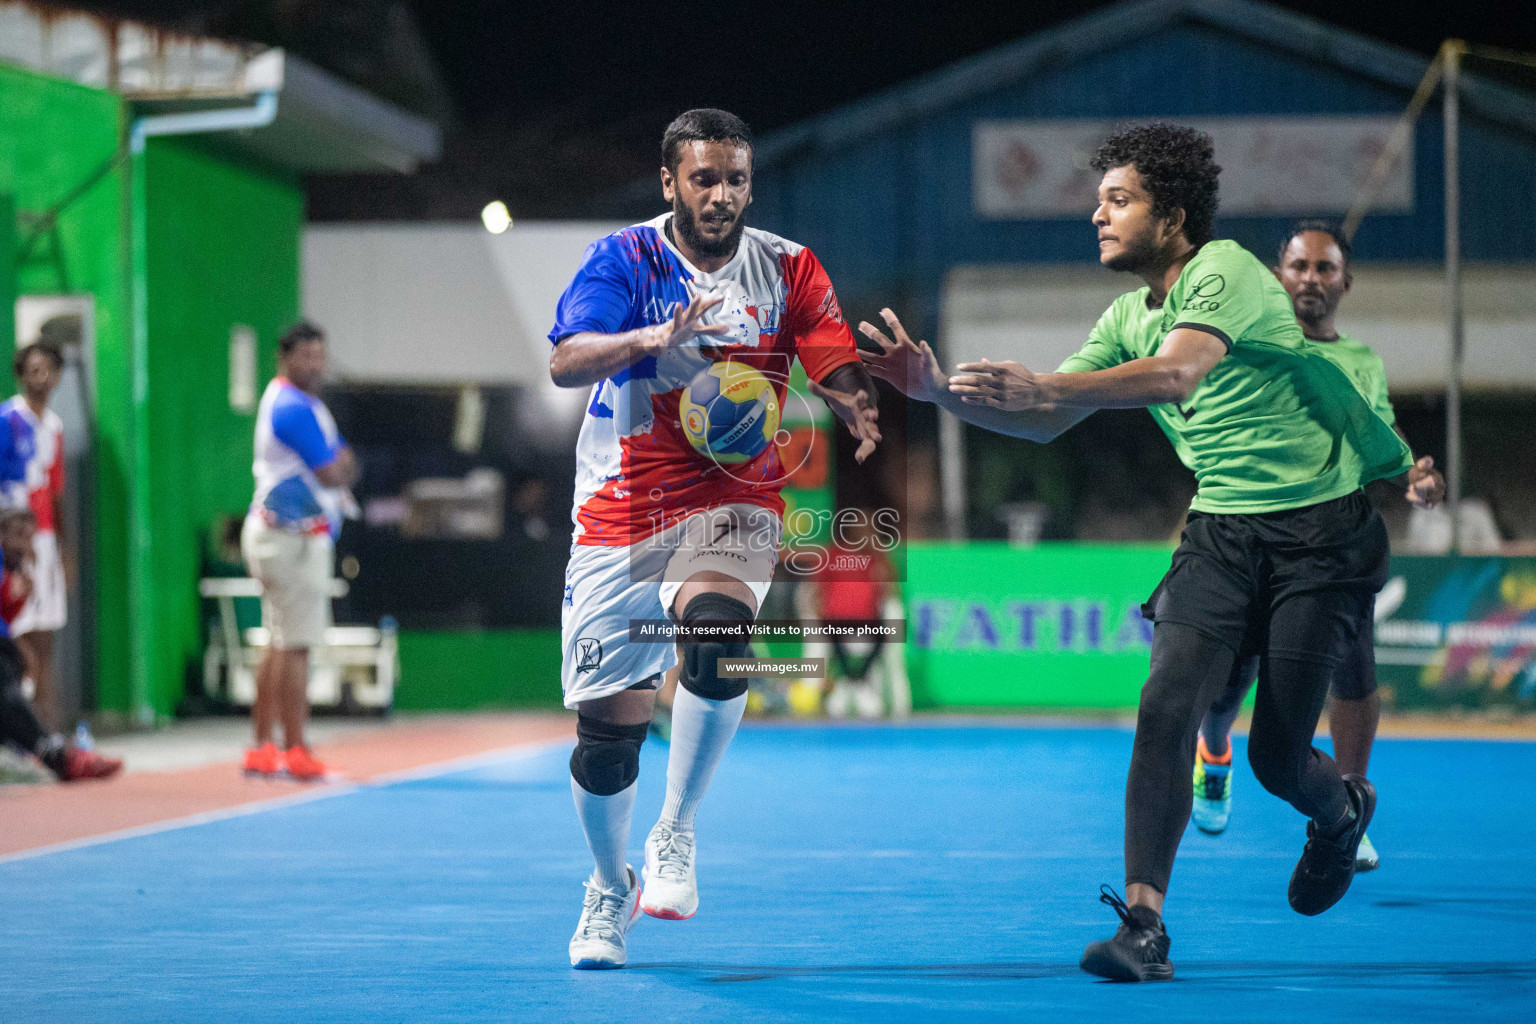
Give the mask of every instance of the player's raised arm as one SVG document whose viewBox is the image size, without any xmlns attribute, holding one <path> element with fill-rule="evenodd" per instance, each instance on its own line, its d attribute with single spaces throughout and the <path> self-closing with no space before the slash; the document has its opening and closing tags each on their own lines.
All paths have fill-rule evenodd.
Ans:
<svg viewBox="0 0 1536 1024">
<path fill-rule="evenodd" d="M 655 355 L 698 338 L 727 335 L 730 329 L 728 325 L 702 323 L 703 317 L 723 300 L 723 296 L 705 294 L 689 286 L 690 300 L 686 308 L 680 301 L 674 305 L 671 320 L 615 334 L 580 332 L 561 338 L 551 354 L 550 367 L 552 380 L 559 387 L 584 387 L 613 376 L 643 358 Z"/>
<path fill-rule="evenodd" d="M 822 382 L 808 381 L 810 390 L 827 404 L 860 443 L 855 453 L 855 461 L 861 464 L 873 453 L 882 437 L 878 429 L 878 411 L 875 398 L 876 391 L 869 371 L 861 364 L 849 363 L 835 368 Z"/>
<path fill-rule="evenodd" d="M 891 332 L 890 337 L 868 322 L 860 323 L 860 331 L 880 348 L 877 353 L 862 349 L 859 354 L 873 375 L 889 382 L 909 398 L 938 404 L 968 423 L 994 432 L 1040 442 L 1050 441 L 1086 417 L 1092 410 L 1039 406 L 1024 410 L 1007 410 L 982 402 L 968 402 L 950 388 L 950 376 L 942 370 L 931 348 L 926 341 L 913 342 L 897 316 L 889 309 L 882 309 L 881 314 Z"/>
<path fill-rule="evenodd" d="M 796 355 L 807 375 L 810 391 L 823 400 L 860 443 L 854 457 L 861 464 L 874 452 L 881 437 L 878 427 L 877 393 L 872 376 L 859 361 L 857 343 L 843 315 L 828 273 L 810 249 L 793 245 L 779 258 L 788 285 L 783 328 L 794 340 Z"/>
<path fill-rule="evenodd" d="M 981 362 L 959 364 L 960 373 L 949 378 L 948 389 L 968 405 L 980 405 L 1011 412 L 1058 406 L 1091 409 L 1108 408 L 1135 408 L 1187 401 L 1205 376 L 1227 352 L 1227 344 L 1213 334 L 1183 326 L 1170 331 L 1156 355 L 1135 359 L 1102 370 L 1068 373 L 1036 374 L 1014 362 Z"/>
</svg>

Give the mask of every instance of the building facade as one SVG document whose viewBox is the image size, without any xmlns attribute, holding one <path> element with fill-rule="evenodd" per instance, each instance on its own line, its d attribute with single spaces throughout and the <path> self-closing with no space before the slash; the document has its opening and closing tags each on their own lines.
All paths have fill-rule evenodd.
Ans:
<svg viewBox="0 0 1536 1024">
<path fill-rule="evenodd" d="M 30 4 L 0 3 L 0 294 L 0 352 L 35 340 L 36 324 L 11 316 L 47 298 L 75 299 L 90 323 L 75 352 L 81 384 L 72 400 L 82 420 L 70 444 L 83 573 L 79 614 L 87 649 L 79 670 L 86 704 L 143 724 L 172 714 L 204 641 L 197 585 L 216 524 L 248 504 L 255 397 L 274 371 L 277 336 L 299 316 L 305 174 L 332 171 L 404 172 L 438 152 L 438 129 L 279 51 L 160 33 L 153 28 Z"/>
</svg>

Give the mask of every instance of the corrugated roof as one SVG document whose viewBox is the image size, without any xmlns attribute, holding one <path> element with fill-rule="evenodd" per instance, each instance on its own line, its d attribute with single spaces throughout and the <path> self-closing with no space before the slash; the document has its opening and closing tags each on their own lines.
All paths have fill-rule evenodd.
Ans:
<svg viewBox="0 0 1536 1024">
<path fill-rule="evenodd" d="M 1048 70 L 1084 59 L 1170 26 L 1189 23 L 1206 25 L 1406 90 L 1415 88 L 1431 62 L 1421 55 L 1254 0 L 1128 0 L 1122 3 L 958 62 L 940 70 L 764 137 L 756 145 L 755 159 L 760 167 L 807 154 L 833 151 Z M 1536 134 L 1536 96 L 1465 74 L 1460 85 L 1464 103 L 1481 115 Z"/>
</svg>

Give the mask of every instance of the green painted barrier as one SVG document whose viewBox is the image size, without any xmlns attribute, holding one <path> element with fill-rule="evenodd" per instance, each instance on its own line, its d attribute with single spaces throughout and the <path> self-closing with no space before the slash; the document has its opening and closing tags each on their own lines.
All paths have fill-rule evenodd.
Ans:
<svg viewBox="0 0 1536 1024">
<path fill-rule="evenodd" d="M 1015 549 L 1001 543 L 976 542 L 959 544 L 912 544 L 905 593 L 908 618 L 908 667 L 915 707 L 1134 708 L 1148 669 L 1151 629 L 1137 610 L 1168 566 L 1171 552 L 1167 547 L 1050 544 Z M 1528 709 L 1536 704 L 1536 558 L 1394 556 L 1388 583 L 1377 599 L 1376 671 L 1387 706 L 1423 710 L 1503 707 Z"/>
<path fill-rule="evenodd" d="M 394 704 L 399 710 L 471 710 L 495 708 L 561 708 L 560 676 L 561 660 L 560 631 L 556 628 L 482 631 L 467 630 L 403 631 L 399 635 L 400 677 Z"/>
<path fill-rule="evenodd" d="M 1051 544 L 1021 550 L 1002 543 L 975 542 L 960 545 L 916 543 L 909 547 L 905 591 L 909 621 L 907 653 L 915 707 L 988 707 L 1133 708 L 1147 669 L 1151 630 L 1137 610 L 1168 566 L 1170 548 Z M 402 631 L 400 635 L 401 676 L 395 706 L 403 710 L 560 707 L 560 637 L 557 629 Z M 774 655 L 791 656 L 797 651 L 774 649 Z"/>
<path fill-rule="evenodd" d="M 908 616 L 908 669 L 915 707 L 987 707 L 1134 708 L 1148 669 L 1152 627 L 1138 611 L 1170 564 L 1171 550 L 1168 546 L 1052 544 L 1017 549 L 999 541 L 960 543 L 913 543 L 909 548 L 904 594 Z"/>
<path fill-rule="evenodd" d="M 1138 610 L 1168 567 L 1171 549 L 1165 546 L 1050 544 L 1015 549 L 1001 542 L 911 543 L 903 593 L 908 617 L 907 660 L 915 708 L 991 708 L 1134 709 L 1148 669 L 1151 629 Z M 1530 707 L 1536 700 L 1536 558 L 1394 557 L 1391 578 L 1378 599 L 1377 672 L 1387 705 L 1410 708 Z M 395 706 L 405 710 L 560 707 L 560 637 L 557 629 L 401 632 L 401 678 Z M 798 652 L 775 644 L 774 655 L 791 656 Z"/>
</svg>

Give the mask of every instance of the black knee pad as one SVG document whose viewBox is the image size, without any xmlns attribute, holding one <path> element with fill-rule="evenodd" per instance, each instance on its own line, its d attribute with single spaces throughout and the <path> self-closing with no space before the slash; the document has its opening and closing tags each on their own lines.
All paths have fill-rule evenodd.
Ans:
<svg viewBox="0 0 1536 1024">
<path fill-rule="evenodd" d="M 597 796 L 610 796 L 621 792 L 634 783 L 639 771 L 639 753 L 648 731 L 648 725 L 614 725 L 578 714 L 577 727 L 577 744 L 569 761 L 572 778 L 586 791 Z"/>
<path fill-rule="evenodd" d="M 717 640 L 685 640 L 682 645 L 682 664 L 679 682 L 684 688 L 704 699 L 719 701 L 730 700 L 743 695 L 748 689 L 748 679 L 719 678 L 718 663 L 720 658 L 742 658 L 750 655 L 751 645 L 748 639 L 721 638 Z M 693 598 L 684 610 L 681 621 L 685 625 L 712 623 L 750 623 L 755 619 L 752 610 L 743 602 L 719 593 L 705 592 Z"/>
</svg>

